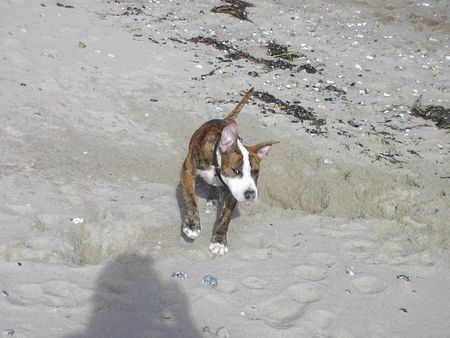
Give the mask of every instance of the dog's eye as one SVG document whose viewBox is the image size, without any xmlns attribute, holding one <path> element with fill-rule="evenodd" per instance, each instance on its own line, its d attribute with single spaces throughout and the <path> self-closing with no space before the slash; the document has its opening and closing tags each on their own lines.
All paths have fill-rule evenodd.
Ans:
<svg viewBox="0 0 450 338">
<path fill-rule="evenodd" d="M 259 174 L 259 170 L 257 169 L 252 169 L 251 171 L 252 175 L 258 175 Z"/>
<path fill-rule="evenodd" d="M 241 171 L 238 169 L 233 169 L 234 173 L 237 175 L 239 175 Z"/>
</svg>

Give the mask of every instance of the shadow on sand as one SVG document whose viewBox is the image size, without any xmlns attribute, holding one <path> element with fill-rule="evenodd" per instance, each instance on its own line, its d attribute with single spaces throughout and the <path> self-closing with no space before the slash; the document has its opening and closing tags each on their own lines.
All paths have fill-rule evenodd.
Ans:
<svg viewBox="0 0 450 338">
<path fill-rule="evenodd" d="M 78 334 L 71 335 L 65 338 L 129 338 L 190 337 L 198 337 L 202 336 L 193 324 L 189 314 L 189 308 L 186 298 L 178 286 L 176 280 L 161 281 L 152 266 L 152 258 L 133 254 L 127 254 L 120 256 L 108 263 L 97 282 L 95 294 L 93 300 L 93 312 L 90 322 L 84 331 Z"/>
</svg>

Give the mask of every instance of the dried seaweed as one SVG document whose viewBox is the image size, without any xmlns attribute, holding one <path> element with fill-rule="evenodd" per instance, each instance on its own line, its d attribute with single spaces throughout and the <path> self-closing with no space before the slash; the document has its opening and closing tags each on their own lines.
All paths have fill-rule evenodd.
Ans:
<svg viewBox="0 0 450 338">
<path fill-rule="evenodd" d="M 303 107 L 297 104 L 290 104 L 283 110 L 289 115 L 291 115 L 297 118 L 301 121 L 307 120 L 316 121 L 316 119 L 314 115 L 311 110 L 306 109 Z"/>
<path fill-rule="evenodd" d="M 291 105 L 289 102 L 278 99 L 274 96 L 266 92 L 257 91 L 252 95 L 264 102 L 269 103 L 275 104 L 277 108 L 283 111 L 288 115 L 292 116 L 303 122 L 306 120 L 313 121 L 315 126 L 320 126 L 325 124 L 325 120 L 321 119 L 317 120 L 311 109 L 307 109 L 295 103 Z"/>
<path fill-rule="evenodd" d="M 270 41 L 267 46 L 268 50 L 268 54 L 271 56 L 281 58 L 287 60 L 292 61 L 296 58 L 298 58 L 301 56 L 297 54 L 289 51 L 288 47 L 280 45 L 274 41 Z"/>
<path fill-rule="evenodd" d="M 237 6 L 240 7 L 255 7 L 254 4 L 245 1 L 239 0 L 222 0 L 222 1 L 231 5 Z"/>
<path fill-rule="evenodd" d="M 260 58 L 255 57 L 246 52 L 241 51 L 233 47 L 228 43 L 216 40 L 216 39 L 209 37 L 198 36 L 189 40 L 189 42 L 200 43 L 212 46 L 217 49 L 227 51 L 228 53 L 226 57 L 229 59 L 235 60 L 244 59 L 253 62 L 257 64 L 262 64 L 271 69 L 287 69 L 299 71 L 304 70 L 308 73 L 313 74 L 317 72 L 316 68 L 309 64 L 306 64 L 298 66 L 288 61 L 277 59 L 279 60 L 271 60 Z"/>
<path fill-rule="evenodd" d="M 254 7 L 254 5 L 250 3 L 244 1 L 236 0 L 223 0 L 223 2 L 227 3 L 226 5 L 222 5 L 214 7 L 211 11 L 211 12 L 216 13 L 228 14 L 240 20 L 248 21 L 252 22 L 248 18 L 246 8 L 249 7 Z"/>
<path fill-rule="evenodd" d="M 318 72 L 318 71 L 315 67 L 310 64 L 302 64 L 304 65 L 300 65 L 297 69 L 297 71 L 299 71 L 303 70 L 310 74 L 314 74 Z"/>
<path fill-rule="evenodd" d="M 273 95 L 266 92 L 257 91 L 252 95 L 255 97 L 259 99 L 264 102 L 269 103 L 273 103 L 277 105 L 278 106 L 286 107 L 287 105 L 285 102 L 279 99 L 278 99 Z"/>
<path fill-rule="evenodd" d="M 200 43 L 212 46 L 217 49 L 222 50 L 230 51 L 231 50 L 235 50 L 233 47 L 229 46 L 223 42 L 221 42 L 213 38 L 209 37 L 197 36 L 199 37 L 192 38 L 188 40 L 191 41 L 189 42 Z"/>
<path fill-rule="evenodd" d="M 67 8 L 70 9 L 74 9 L 75 7 L 71 5 L 68 5 L 60 3 L 56 3 L 57 7 Z"/>
<path fill-rule="evenodd" d="M 142 8 L 136 7 L 127 6 L 126 11 L 125 11 L 120 15 L 125 16 L 131 16 L 136 15 L 134 16 L 141 15 L 145 14 L 144 9 L 145 11 L 145 6 L 142 6 Z"/>
<path fill-rule="evenodd" d="M 395 157 L 400 155 L 397 154 L 385 153 L 379 153 L 376 155 L 376 159 L 379 160 L 385 160 L 393 164 L 398 164 L 405 163 Z"/>
<path fill-rule="evenodd" d="M 325 90 L 330 91 L 335 93 L 339 96 L 341 95 L 345 95 L 346 93 L 346 91 L 344 89 L 336 87 L 338 86 L 331 84 L 324 88 Z"/>
<path fill-rule="evenodd" d="M 436 123 L 437 127 L 446 129 L 450 129 L 450 109 L 443 107 L 444 106 L 431 105 L 423 107 L 421 101 L 423 96 L 420 96 L 416 101 L 411 111 L 413 115 L 421 117 L 425 119 L 429 119 Z"/>
</svg>

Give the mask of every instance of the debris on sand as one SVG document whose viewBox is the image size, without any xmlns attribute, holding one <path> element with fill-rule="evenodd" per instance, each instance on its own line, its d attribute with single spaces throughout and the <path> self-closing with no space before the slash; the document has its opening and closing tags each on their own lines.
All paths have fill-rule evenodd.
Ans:
<svg viewBox="0 0 450 338">
<path fill-rule="evenodd" d="M 287 101 L 284 101 L 275 97 L 275 96 L 266 92 L 257 91 L 252 95 L 256 98 L 266 103 L 274 104 L 276 108 L 282 111 L 287 115 L 295 117 L 297 119 L 292 122 L 299 122 L 310 121 L 310 125 L 314 128 L 305 128 L 305 131 L 311 134 L 319 135 L 323 134 L 327 134 L 327 130 L 320 128 L 326 125 L 326 120 L 321 118 L 317 118 L 314 114 L 312 108 L 305 108 L 300 105 L 299 102 L 294 101 L 292 104 Z M 272 109 L 269 109 L 269 111 L 276 112 Z"/>
<path fill-rule="evenodd" d="M 136 16 L 145 14 L 145 6 L 140 7 L 142 8 L 136 7 L 127 6 L 126 11 L 125 11 L 120 15 L 125 16 Z"/>
<path fill-rule="evenodd" d="M 175 271 L 177 272 L 173 272 L 171 276 L 174 277 L 181 279 L 187 279 L 188 277 L 188 276 L 185 272 L 179 271 Z"/>
<path fill-rule="evenodd" d="M 262 58 L 255 57 L 232 46 L 230 42 L 220 41 L 211 37 L 207 37 L 199 36 L 187 40 L 190 42 L 199 43 L 209 45 L 219 50 L 226 51 L 227 53 L 226 58 L 228 59 L 235 60 L 244 59 L 252 62 L 257 64 L 261 64 L 265 65 L 268 69 L 288 69 L 298 71 L 304 70 L 308 73 L 313 74 L 317 72 L 317 69 L 310 64 L 305 64 L 298 66 L 295 64 L 288 61 L 279 59 L 275 60 L 271 60 Z"/>
<path fill-rule="evenodd" d="M 411 111 L 414 116 L 418 116 L 427 119 L 431 120 L 436 123 L 437 127 L 446 129 L 450 129 L 450 109 L 446 108 L 442 106 L 432 105 L 426 106 L 422 106 L 422 95 L 416 101 Z"/>
<path fill-rule="evenodd" d="M 287 106 L 287 105 L 288 104 L 282 101 L 283 100 L 278 99 L 273 95 L 266 92 L 257 91 L 252 95 L 255 97 L 267 103 L 273 103 L 279 107 L 276 108 L 283 109 Z"/>
<path fill-rule="evenodd" d="M 211 12 L 216 13 L 221 13 L 228 14 L 240 20 L 248 21 L 252 22 L 248 18 L 246 8 L 249 7 L 254 7 L 254 5 L 250 3 L 244 1 L 238 0 L 221 0 L 227 4 L 214 7 L 211 11 Z"/>
<path fill-rule="evenodd" d="M 379 153 L 376 155 L 376 159 L 380 161 L 381 160 L 385 160 L 393 164 L 398 164 L 405 163 L 395 157 L 401 156 L 399 154 L 383 153 Z"/>
<path fill-rule="evenodd" d="M 345 89 L 339 88 L 335 85 L 331 84 L 324 88 L 325 90 L 330 91 L 336 93 L 337 96 L 345 95 L 348 92 Z"/>
<path fill-rule="evenodd" d="M 299 55 L 288 50 L 288 47 L 280 45 L 274 41 L 270 41 L 267 46 L 268 50 L 268 54 L 271 56 L 284 59 L 289 61 L 293 61 L 296 58 L 304 57 L 304 55 Z"/>
<path fill-rule="evenodd" d="M 295 117 L 302 122 L 306 120 L 315 120 L 315 117 L 311 109 L 307 109 L 303 107 L 298 104 L 291 104 L 280 99 L 278 99 L 273 95 L 266 92 L 256 91 L 253 96 L 264 102 L 269 103 L 273 103 L 277 109 L 284 111 L 288 115 L 294 116 Z"/>
<path fill-rule="evenodd" d="M 218 286 L 218 279 L 215 277 L 210 275 L 206 275 L 202 280 L 202 285 L 208 288 L 217 288 Z"/>
<path fill-rule="evenodd" d="M 75 7 L 71 5 L 67 5 L 62 3 L 56 3 L 57 7 L 67 8 L 70 9 L 74 9 Z"/>
<path fill-rule="evenodd" d="M 351 118 L 346 122 L 350 125 L 355 128 L 359 128 L 361 126 L 361 122 L 355 118 L 353 117 Z"/>
<path fill-rule="evenodd" d="M 408 275 L 402 274 L 400 274 L 396 276 L 397 279 L 401 279 L 406 281 L 409 282 L 410 282 L 410 277 Z"/>
</svg>

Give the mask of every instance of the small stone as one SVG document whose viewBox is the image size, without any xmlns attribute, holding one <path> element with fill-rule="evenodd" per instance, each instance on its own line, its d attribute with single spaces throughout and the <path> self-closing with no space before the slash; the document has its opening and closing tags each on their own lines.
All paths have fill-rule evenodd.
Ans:
<svg viewBox="0 0 450 338">
<path fill-rule="evenodd" d="M 352 126 L 353 127 L 357 128 L 361 126 L 361 122 L 358 120 L 354 118 L 352 118 L 348 120 L 348 124 Z"/>
<path fill-rule="evenodd" d="M 217 288 L 218 286 L 218 282 L 217 278 L 214 277 L 210 275 L 206 275 L 202 280 L 202 285 L 209 288 Z"/>
<path fill-rule="evenodd" d="M 402 274 L 400 274 L 396 276 L 398 278 L 396 279 L 401 279 L 406 281 L 409 282 L 410 282 L 410 277 L 406 275 Z"/>
<path fill-rule="evenodd" d="M 181 279 L 187 279 L 188 277 L 188 276 L 185 272 L 179 271 L 177 271 L 172 273 L 172 277 L 175 277 Z"/>
</svg>

